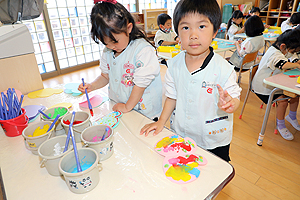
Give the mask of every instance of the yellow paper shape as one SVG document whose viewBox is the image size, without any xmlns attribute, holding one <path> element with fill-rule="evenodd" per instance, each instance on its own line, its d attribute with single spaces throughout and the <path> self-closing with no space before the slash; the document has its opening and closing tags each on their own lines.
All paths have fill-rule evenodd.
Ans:
<svg viewBox="0 0 300 200">
<path fill-rule="evenodd" d="M 64 107 L 71 108 L 72 107 L 72 103 L 62 102 L 64 103 L 59 103 L 48 108 L 60 107 Z"/>
<path fill-rule="evenodd" d="M 49 88 L 45 88 L 47 89 L 43 89 L 32 92 L 28 94 L 28 97 L 31 98 L 41 98 L 48 97 L 54 94 L 58 94 L 64 91 L 62 90 L 64 89 L 57 89 Z"/>
</svg>

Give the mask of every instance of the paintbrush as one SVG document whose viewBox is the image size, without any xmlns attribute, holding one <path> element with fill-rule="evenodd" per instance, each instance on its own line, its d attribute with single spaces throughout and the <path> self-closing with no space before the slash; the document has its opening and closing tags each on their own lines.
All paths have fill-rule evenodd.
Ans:
<svg viewBox="0 0 300 200">
<path fill-rule="evenodd" d="M 89 99 L 87 89 L 85 89 L 85 92 L 88 104 L 89 109 L 92 116 L 93 116 L 93 113 L 92 106 Z M 84 82 L 84 78 L 82 78 L 83 87 L 85 85 Z"/>
</svg>

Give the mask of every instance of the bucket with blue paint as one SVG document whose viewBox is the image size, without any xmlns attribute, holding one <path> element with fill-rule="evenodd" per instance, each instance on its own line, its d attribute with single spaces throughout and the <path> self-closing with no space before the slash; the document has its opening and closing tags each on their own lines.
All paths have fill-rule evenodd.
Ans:
<svg viewBox="0 0 300 200">
<path fill-rule="evenodd" d="M 114 137 L 114 133 L 112 128 L 108 126 L 104 125 L 94 125 L 84 130 L 81 135 L 81 139 L 84 144 L 83 147 L 88 147 L 94 149 L 98 154 L 100 162 L 101 161 L 103 161 L 109 158 L 113 155 L 114 150 L 113 145 Z"/>
<path fill-rule="evenodd" d="M 99 159 L 97 152 L 93 149 L 89 148 L 82 148 L 78 150 L 78 155 L 80 164 L 82 171 L 80 172 L 77 171 L 77 166 L 74 151 L 69 152 L 60 159 L 59 164 L 59 170 L 63 175 L 68 188 L 73 192 L 79 194 L 85 193 L 91 191 L 96 187 L 99 182 L 100 178 L 99 173 L 102 169 L 101 164 L 98 163 Z"/>
</svg>

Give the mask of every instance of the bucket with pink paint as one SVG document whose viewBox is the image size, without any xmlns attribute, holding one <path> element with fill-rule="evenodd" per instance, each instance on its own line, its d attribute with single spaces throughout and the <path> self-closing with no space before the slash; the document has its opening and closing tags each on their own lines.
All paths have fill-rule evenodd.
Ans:
<svg viewBox="0 0 300 200">
<path fill-rule="evenodd" d="M 40 145 L 45 141 L 53 136 L 54 128 L 54 126 L 48 133 L 47 131 L 51 125 L 53 123 L 50 121 L 41 121 L 36 123 L 30 124 L 22 131 L 22 136 L 24 137 L 25 147 L 33 153 L 33 154 L 38 155 L 38 152 L 37 152 Z"/>
<path fill-rule="evenodd" d="M 72 127 L 76 143 L 81 142 L 81 135 L 82 131 L 90 126 L 91 126 L 90 115 L 88 112 L 82 111 L 77 111 L 75 115 L 74 121 Z M 64 128 L 66 133 L 68 133 L 69 127 L 69 123 L 65 123 L 71 121 L 72 113 L 69 113 L 63 117 L 62 120 L 62 124 Z"/>
<path fill-rule="evenodd" d="M 109 158 L 113 155 L 114 150 L 113 145 L 114 137 L 114 133 L 112 128 L 108 126 L 104 125 L 94 125 L 84 130 L 81 135 L 81 139 L 84 144 L 83 147 L 88 147 L 93 149 L 97 152 L 99 157 L 99 161 L 103 161 Z"/>
<path fill-rule="evenodd" d="M 66 183 L 69 189 L 73 192 L 79 194 L 88 192 L 95 188 L 99 182 L 100 178 L 99 173 L 102 169 L 101 164 L 98 163 L 99 159 L 97 152 L 93 149 L 89 148 L 78 149 L 78 155 L 80 163 L 82 170 L 81 172 L 77 172 L 77 166 L 74 151 L 72 151 L 63 156 L 59 162 L 59 170 L 63 175 Z"/>
<path fill-rule="evenodd" d="M 44 111 L 44 113 L 48 115 L 51 119 L 47 119 L 44 115 L 40 114 L 40 117 L 42 121 L 49 121 L 53 122 L 57 114 L 60 114 L 60 117 L 59 117 L 57 122 L 55 126 L 55 136 L 64 135 L 66 134 L 65 130 L 62 125 L 61 122 L 62 118 L 69 113 L 69 112 L 68 108 L 63 106 L 58 106 L 60 107 L 56 107 L 50 108 Z"/>
<path fill-rule="evenodd" d="M 45 141 L 40 145 L 38 149 L 38 153 L 42 160 L 40 164 L 40 167 L 45 167 L 49 174 L 53 176 L 58 176 L 62 175 L 59 170 L 59 167 L 58 167 L 60 159 L 65 155 L 70 152 L 73 148 L 71 139 L 69 139 L 68 147 L 66 151 L 64 152 L 63 152 L 65 147 L 67 136 L 65 135 L 61 135 L 63 136 L 58 136 Z"/>
</svg>

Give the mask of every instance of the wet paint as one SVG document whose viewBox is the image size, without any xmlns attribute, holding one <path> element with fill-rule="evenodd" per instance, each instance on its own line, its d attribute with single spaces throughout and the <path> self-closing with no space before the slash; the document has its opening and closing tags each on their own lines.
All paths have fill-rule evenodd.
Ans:
<svg viewBox="0 0 300 200">
<path fill-rule="evenodd" d="M 48 115 L 51 119 L 55 119 L 58 114 L 61 116 L 65 115 L 66 114 L 68 110 L 64 108 L 55 108 L 54 110 L 54 114 L 50 113 L 48 113 Z M 44 119 L 48 119 L 44 116 L 43 115 Z"/>
<path fill-rule="evenodd" d="M 84 171 L 91 167 L 93 164 L 94 163 L 89 163 L 83 160 L 87 157 L 85 155 L 80 162 L 80 164 L 82 171 Z M 75 166 L 73 167 L 69 170 L 69 173 L 78 173 L 77 169 L 77 165 L 73 165 Z"/>
<path fill-rule="evenodd" d="M 28 135 L 28 137 L 35 137 L 43 135 L 46 133 L 47 133 L 48 129 L 49 129 L 49 125 L 47 124 L 43 126 L 43 128 L 40 127 L 36 128 L 32 135 Z"/>
<path fill-rule="evenodd" d="M 64 124 L 69 125 L 70 125 L 70 121 L 68 120 L 63 120 Z M 74 121 L 73 124 L 74 125 L 82 123 L 84 121 Z"/>
</svg>

